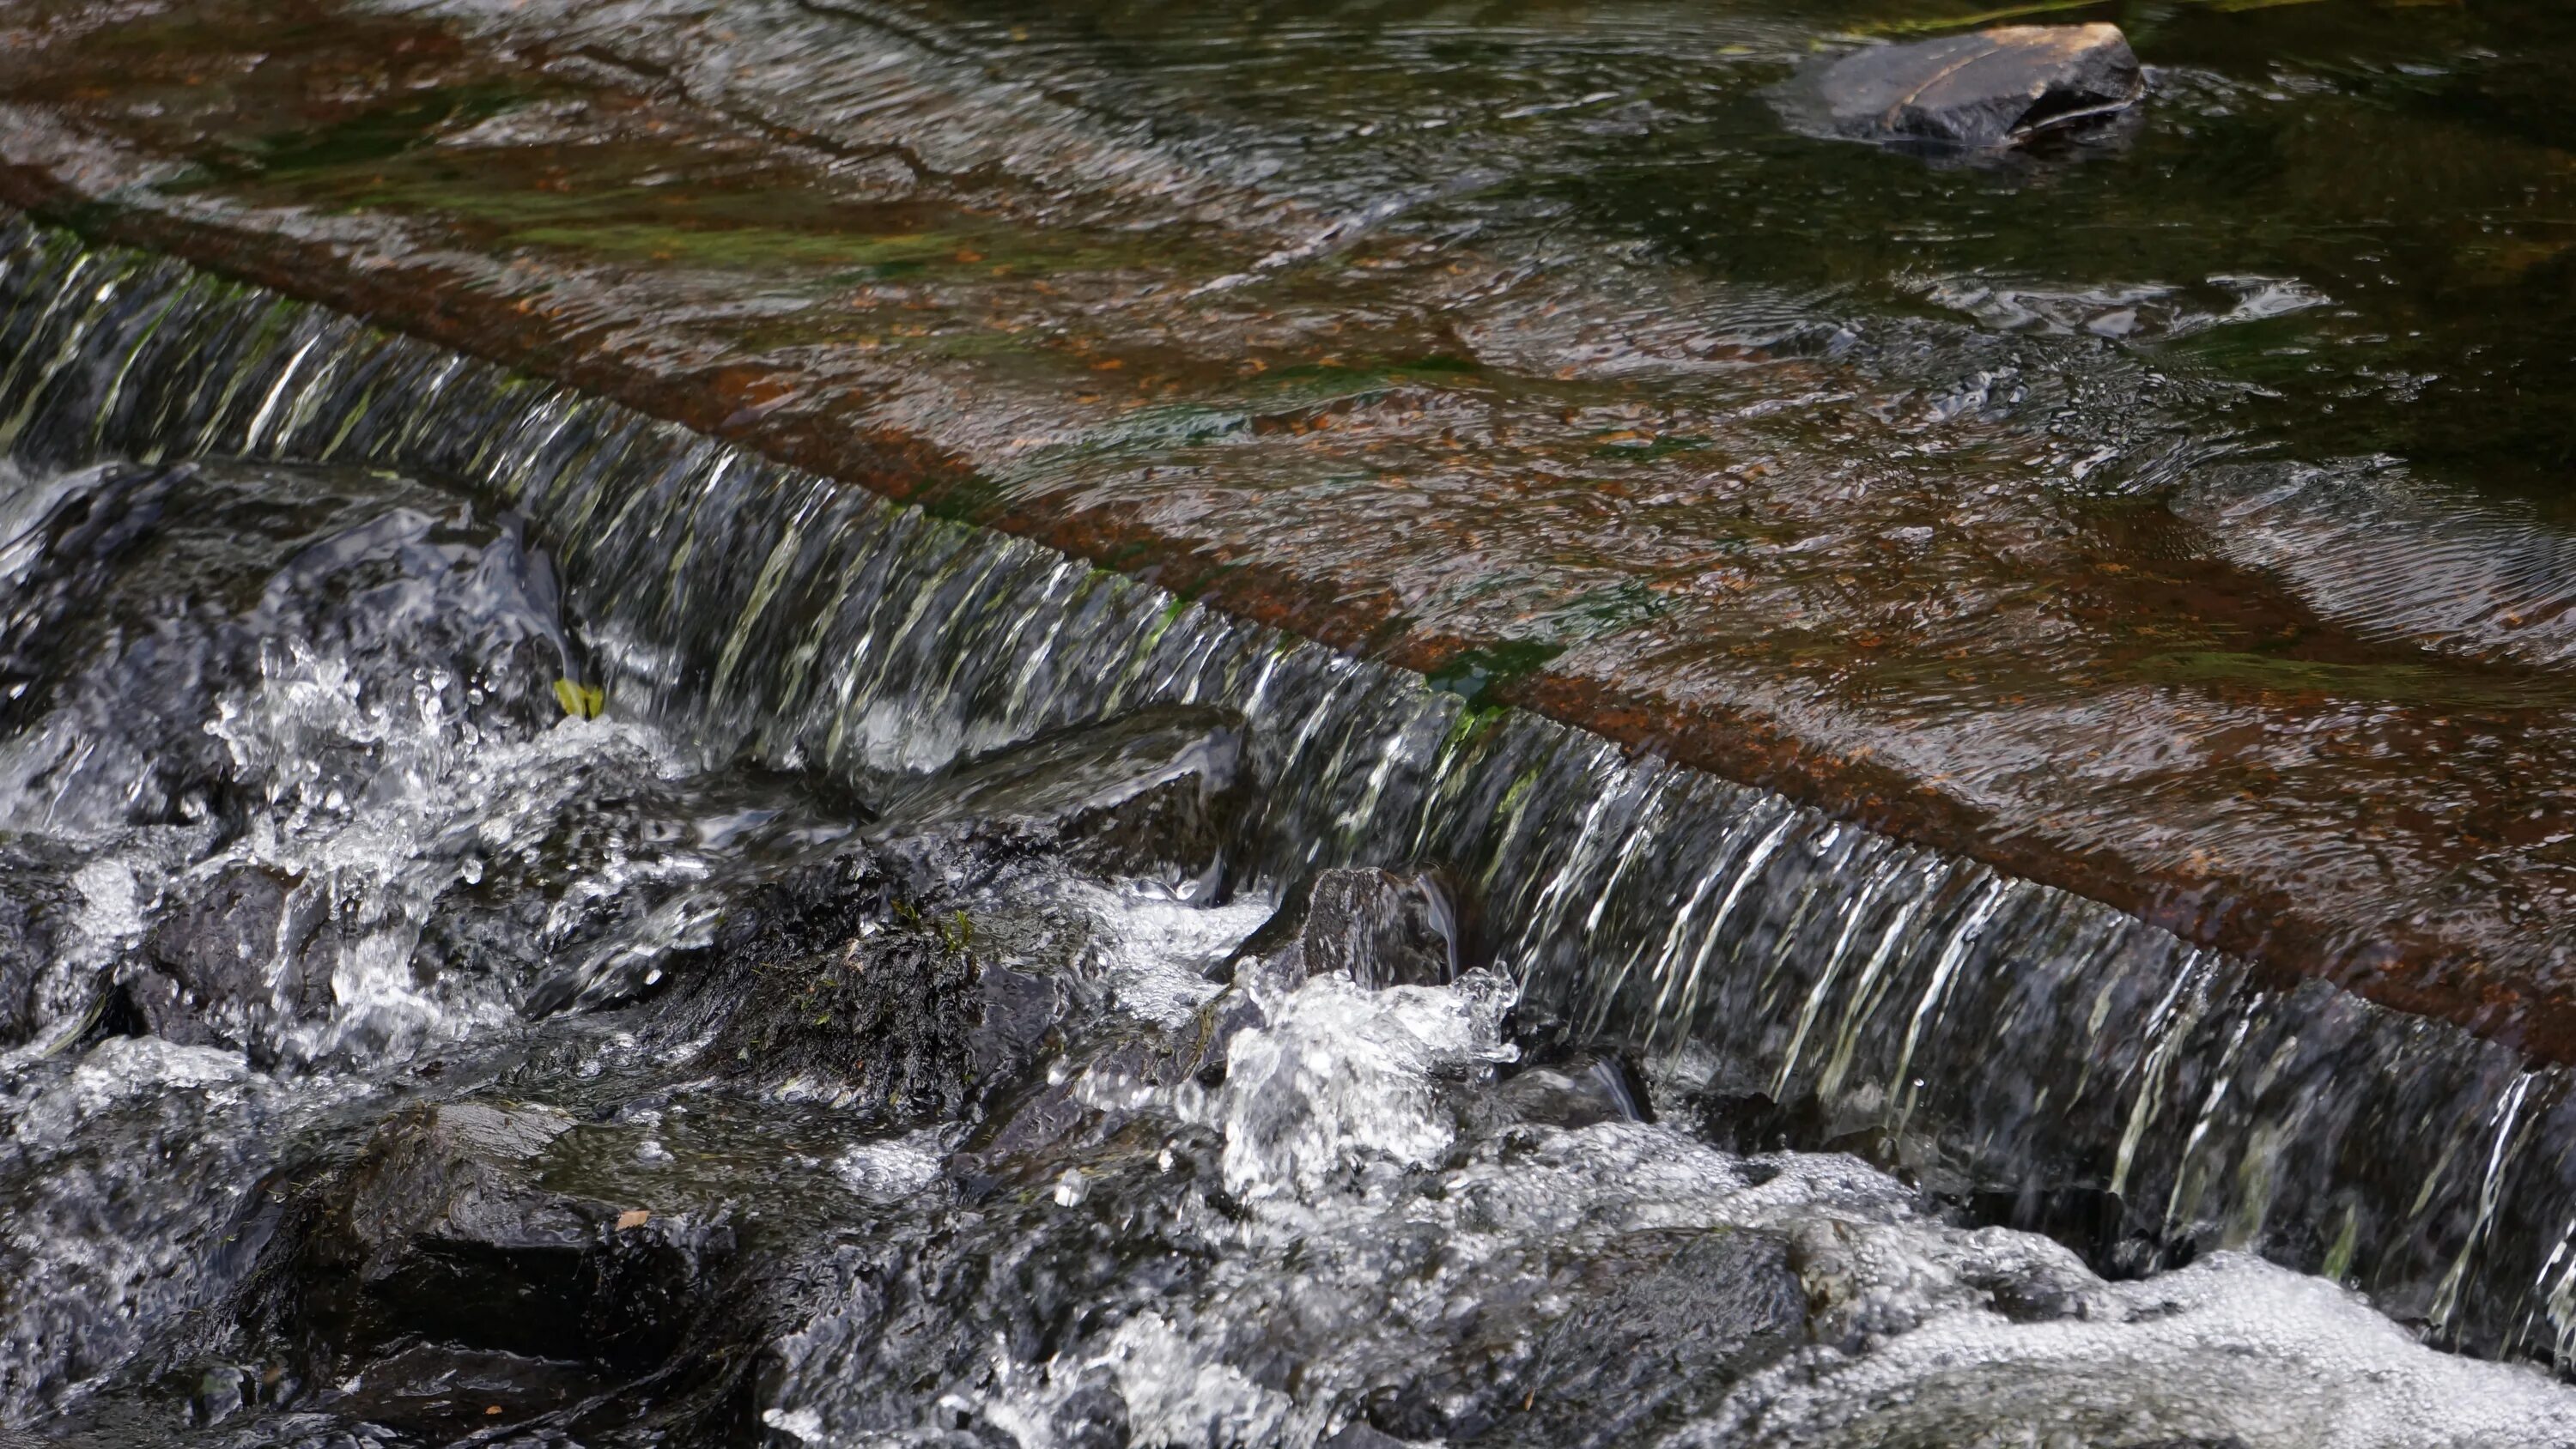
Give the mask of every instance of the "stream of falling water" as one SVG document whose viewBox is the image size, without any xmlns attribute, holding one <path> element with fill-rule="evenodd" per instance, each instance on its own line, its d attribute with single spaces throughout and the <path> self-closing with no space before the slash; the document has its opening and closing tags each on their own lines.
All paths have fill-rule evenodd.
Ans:
<svg viewBox="0 0 2576 1449">
<path fill-rule="evenodd" d="M 21 921 L 61 919 L 26 988 L 8 1122 L 12 1260 L 43 1293 L 113 1299 L 113 1327 L 22 1295 L 0 1331 L 0 1423 L 62 1406 L 173 1349 L 249 1269 L 221 1232 L 305 1144 L 391 1111 L 390 1067 L 503 1039 L 585 1082 L 678 1060 L 640 1027 L 525 1026 L 531 999 L 616 1008 L 710 934 L 750 879 L 851 835 L 798 779 L 882 801 L 959 761 L 1159 705 L 1238 716 L 1257 803 L 1220 873 L 1150 899 L 1097 890 L 1097 940 L 1137 1019 L 1187 1023 L 1218 991 L 1200 980 L 1293 884 L 1336 866 L 1429 871 L 1460 980 L 1370 993 L 1334 976 L 1245 988 L 1261 1006 L 1220 1084 L 1159 1080 L 1114 1055 L 1058 1069 L 1065 1100 L 1147 1123 L 959 1234 L 999 1260 L 1047 1237 L 1029 1215 L 1080 1208 L 1129 1237 L 1117 1253 L 1197 1264 L 1099 1289 L 1115 1325 L 1039 1344 L 997 1333 L 973 1385 L 899 1375 L 878 1343 L 903 1314 L 878 1247 L 842 1236 L 798 1270 L 806 1309 L 758 1383 L 759 1432 L 810 1442 L 1082 1442 L 1107 1393 L 1133 1443 L 1509 1438 L 1699 1443 L 2576 1444 L 2576 1409 L 2544 1377 L 2421 1348 L 2576 1365 L 2576 1111 L 2567 1073 L 2315 984 L 2288 990 L 2117 912 L 1202 609 L 1136 581 L 766 462 L 660 422 L 190 270 L 13 221 L 0 231 L 0 451 L 11 460 L 6 778 Z M 289 959 L 219 1035 L 99 1034 L 94 979 L 166 920 L 266 888 L 303 902 L 302 927 L 240 948 Z M 94 618 L 30 583 L 65 576 L 67 499 L 90 528 L 270 529 L 243 611 L 222 624 Z M 1466 1382 L 1542 1384 L 1553 1354 L 1611 1375 L 1566 1338 L 1702 1311 L 1712 1293 L 1764 1328 L 1703 1332 L 1638 1418 L 1510 1430 Z M 1471 1098 L 1531 1044 L 1626 1054 L 1655 1118 L 1479 1136 Z M 831 1148 L 861 1198 L 927 1202 L 951 1141 L 932 1132 Z M 1523 1335 L 1419 1407 L 1353 1407 L 1481 1313 Z M 1770 1304 L 1742 1244 L 1784 1242 L 1806 1302 Z M 668 1105 L 601 1109 L 668 1157 L 689 1139 Z M 556 675 L 602 688 L 609 717 L 553 723 Z M 1196 1135 L 1216 1145 L 1205 1190 L 1156 1196 Z M 330 1442 L 347 1422 L 269 1417 L 250 1442 Z M 70 643 L 105 630 L 123 663 L 64 682 Z M 500 901 L 483 925 L 439 915 L 459 881 Z M 691 821 L 566 846 L 587 818 Z M 422 973 L 426 949 L 499 967 Z M 243 591 L 207 567 L 168 586 Z"/>
</svg>

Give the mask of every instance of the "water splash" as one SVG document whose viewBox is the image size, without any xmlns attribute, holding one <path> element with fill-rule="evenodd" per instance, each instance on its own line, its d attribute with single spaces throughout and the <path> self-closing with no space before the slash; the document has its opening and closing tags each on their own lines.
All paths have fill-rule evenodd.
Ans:
<svg viewBox="0 0 2576 1449">
<path fill-rule="evenodd" d="M 2333 1265 L 2401 1319 L 2441 1317 L 2447 1337 L 2475 1350 L 2554 1352 L 2543 1279 L 2576 1205 L 2576 1109 L 2565 1079 L 2454 1029 L 2392 1015 L 2322 986 L 2260 990 L 2251 970 L 2085 900 L 1829 820 L 1767 793 L 1623 753 L 1601 740 L 1234 620 L 1037 547 L 935 519 L 596 402 L 260 293 L 13 223 L 0 310 L 21 457 L 67 467 L 111 448 L 142 459 L 205 452 L 391 468 L 467 481 L 560 557 L 616 716 L 662 727 L 708 761 L 742 758 L 880 783 L 975 751 L 1145 703 L 1220 703 L 1247 716 L 1260 777 L 1297 784 L 1264 795 L 1248 874 L 1274 882 L 1340 862 L 1439 863 L 1480 890 L 1493 958 L 1538 1010 L 1652 1051 L 1666 1085 L 1724 1121 L 1805 1143 L 1850 1143 L 1958 1197 L 2011 1203 L 2102 1196 L 2111 1254 L 2142 1265 L 2218 1248 L 2250 1248 L 2303 1268 Z M 2486 1158 L 2452 1153 L 2457 1121 L 2493 1121 L 2510 1092 L 2517 1129 Z"/>
</svg>

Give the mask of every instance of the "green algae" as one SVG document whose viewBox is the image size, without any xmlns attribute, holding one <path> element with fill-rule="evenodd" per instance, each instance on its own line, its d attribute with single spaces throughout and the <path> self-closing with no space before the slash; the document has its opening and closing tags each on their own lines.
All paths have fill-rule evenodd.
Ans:
<svg viewBox="0 0 2576 1449">
<path fill-rule="evenodd" d="M 1536 673 L 1565 651 L 1562 644 L 1520 639 L 1462 651 L 1427 678 L 1432 688 L 1461 697 L 1472 709 L 1487 704 L 1501 689 Z"/>
<path fill-rule="evenodd" d="M 2141 680 L 2213 691 L 2303 695 L 2363 702 L 2482 710 L 2561 709 L 2576 705 L 2576 684 L 2523 670 L 2417 657 L 2377 662 L 2327 662 L 2245 650 L 2191 649 L 2144 655 L 2124 667 Z"/>
<path fill-rule="evenodd" d="M 536 102 L 555 89 L 542 82 L 501 77 L 398 95 L 391 104 L 369 108 L 338 121 L 268 133 L 239 148 L 236 164 L 252 173 L 272 177 L 377 165 L 433 141 L 442 132 L 463 127 Z"/>
</svg>

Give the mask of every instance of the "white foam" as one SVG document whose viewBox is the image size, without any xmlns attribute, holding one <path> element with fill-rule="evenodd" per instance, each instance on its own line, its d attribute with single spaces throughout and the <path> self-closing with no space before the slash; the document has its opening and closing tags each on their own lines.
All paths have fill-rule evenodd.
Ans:
<svg viewBox="0 0 2576 1449">
<path fill-rule="evenodd" d="M 831 1163 L 831 1169 L 854 1193 L 881 1200 L 897 1200 L 913 1196 L 935 1186 L 941 1178 L 942 1163 L 950 1148 L 941 1128 L 926 1128 L 896 1139 L 852 1145 Z"/>
<path fill-rule="evenodd" d="M 1444 1065 L 1502 1062 L 1514 1054 L 1501 1040 L 1500 1021 L 1511 995 L 1479 971 L 1456 988 L 1401 987 L 1373 993 L 1338 975 L 1317 976 L 1296 989 L 1264 1026 L 1235 1036 L 1218 1113 L 1226 1138 L 1223 1167 L 1227 1190 L 1250 1202 L 1285 1197 L 1311 1201 L 1333 1187 L 1356 1187 L 1385 1170 L 1435 1166 L 1455 1139 L 1454 1121 L 1434 1101 L 1433 1072 Z"/>
<path fill-rule="evenodd" d="M 1222 1184 L 1238 1205 L 1204 1212 L 1195 1230 L 1218 1254 L 1201 1283 L 1042 1364 L 1014 1361 L 997 1343 L 986 1387 L 942 1400 L 1035 1445 L 1054 1441 L 1077 1385 L 1108 1383 L 1126 1403 L 1135 1445 L 1314 1444 L 1346 1421 L 1370 1386 L 1402 1378 L 1459 1314 L 1528 1294 L 1528 1265 L 1716 1232 L 1776 1234 L 1801 1280 L 1811 1343 L 1733 1387 L 1710 1414 L 1669 1434 L 1672 1447 L 1941 1445 L 2074 1449 L 2199 1438 L 2263 1449 L 2433 1449 L 2576 1445 L 2576 1395 L 2539 1372 L 2437 1353 L 2333 1283 L 2224 1253 L 2147 1283 L 2105 1283 L 2055 1241 L 1998 1228 L 1966 1230 L 1923 1215 L 1916 1192 L 1855 1159 L 1833 1154 L 1730 1155 L 1666 1126 L 1610 1121 L 1574 1130 L 1523 1125 L 1498 1138 L 1466 1139 L 1442 1092 L 1498 1056 L 1502 983 L 1368 992 L 1330 975 L 1289 992 L 1266 1024 L 1238 1035 L 1223 1088 L 1108 1092 L 1096 1106 L 1164 1111 L 1223 1131 Z M 838 1435 L 829 1375 L 810 1363 L 787 1375 L 785 1413 L 810 1416 L 812 1442 L 878 1442 L 874 1435 Z M 1297 1356 L 1293 1391 L 1251 1378 L 1244 1352 L 1254 1342 Z M 1576 1305 L 1547 1297 L 1534 1329 Z"/>
<path fill-rule="evenodd" d="M 1276 902 L 1266 894 L 1246 893 L 1221 906 L 1197 906 L 1143 883 L 1113 888 L 1086 882 L 1065 886 L 1065 898 L 1088 915 L 1094 927 L 1089 967 L 1108 986 L 1114 1005 L 1136 1016 L 1170 1028 L 1184 1025 L 1220 989 L 1205 976 L 1270 917 Z"/>
<path fill-rule="evenodd" d="M 1861 1352 L 1816 1349 L 1760 1375 L 1733 1394 L 1722 1413 L 1672 1436 L 1672 1446 L 1780 1446 L 1870 1443 L 2123 1444 L 2186 1438 L 2241 1442 L 2253 1449 L 2531 1449 L 2576 1443 L 2576 1395 L 2536 1369 L 2475 1361 L 2435 1352 L 2334 1284 L 2243 1255 L 2222 1254 L 2144 1283 L 2094 1284 L 2081 1315 L 2019 1323 L 1981 1304 L 1959 1303 L 1901 1332 L 1873 1338 Z"/>
</svg>

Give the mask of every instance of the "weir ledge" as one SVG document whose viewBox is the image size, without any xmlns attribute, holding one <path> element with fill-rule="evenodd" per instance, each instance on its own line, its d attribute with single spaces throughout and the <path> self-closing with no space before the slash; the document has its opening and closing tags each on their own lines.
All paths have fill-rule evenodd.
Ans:
<svg viewBox="0 0 2576 1449">
<path fill-rule="evenodd" d="M 488 362 L 577 389 L 810 472 L 1029 540 L 1348 654 L 1436 678 L 1479 656 L 1491 642 L 1414 626 L 1391 588 L 1375 594 L 1332 588 L 1255 554 L 1232 556 L 1175 543 L 1132 516 L 996 500 L 970 459 L 923 436 L 870 421 L 864 397 L 817 408 L 761 405 L 795 392 L 799 379 L 762 370 L 656 366 L 652 355 L 586 345 L 562 316 L 453 274 L 437 256 L 406 264 L 233 215 L 190 216 L 185 208 L 129 204 L 118 185 L 100 185 L 98 157 L 73 152 L 84 164 L 0 163 L 0 203 L 100 243 L 143 248 L 289 296 L 332 307 Z M 1770 791 L 1852 823 L 2104 903 L 2191 943 L 2242 958 L 2272 987 L 2319 979 L 2389 1009 L 2451 1023 L 2550 1064 L 2576 1063 L 2576 994 L 2491 969 L 2473 943 L 2452 943 L 2438 930 L 2344 919 L 2258 877 L 2150 865 L 2116 852 L 2084 848 L 1950 793 L 1940 783 L 1862 752 L 1822 747 L 1762 716 L 1542 665 L 1497 679 L 1483 695 L 1601 736 L 1639 758 L 1657 758 Z"/>
</svg>

